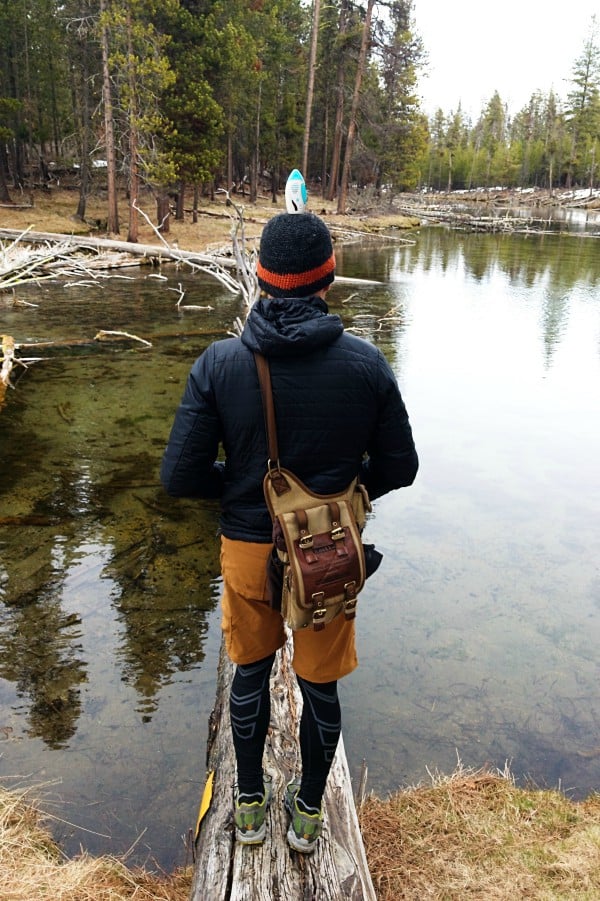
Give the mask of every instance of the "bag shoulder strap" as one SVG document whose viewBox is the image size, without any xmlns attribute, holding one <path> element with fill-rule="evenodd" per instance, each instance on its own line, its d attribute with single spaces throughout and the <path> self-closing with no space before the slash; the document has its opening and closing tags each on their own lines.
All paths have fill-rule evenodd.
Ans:
<svg viewBox="0 0 600 901">
<path fill-rule="evenodd" d="M 257 368 L 263 406 L 267 438 L 268 452 L 267 471 L 264 484 L 266 500 L 267 498 L 266 485 L 269 483 L 278 497 L 290 491 L 290 485 L 280 466 L 274 405 L 269 363 L 267 358 L 256 352 L 254 354 Z"/>
<path fill-rule="evenodd" d="M 272 389 L 270 370 L 268 359 L 255 351 L 254 355 L 256 363 L 261 393 L 267 438 L 269 463 L 279 467 L 279 457 L 275 413 Z"/>
</svg>

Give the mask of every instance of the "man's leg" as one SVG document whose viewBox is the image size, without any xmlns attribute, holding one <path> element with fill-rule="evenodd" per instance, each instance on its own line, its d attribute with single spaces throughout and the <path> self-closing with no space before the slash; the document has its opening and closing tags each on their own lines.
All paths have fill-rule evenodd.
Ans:
<svg viewBox="0 0 600 901">
<path fill-rule="evenodd" d="M 300 745 L 302 765 L 301 785 L 297 796 L 298 806 L 306 812 L 313 813 L 320 810 L 327 779 L 335 753 L 341 731 L 341 713 L 337 689 L 337 681 L 326 683 L 311 683 L 297 676 L 303 699 L 303 708 L 300 725 Z"/>
<path fill-rule="evenodd" d="M 237 764 L 238 796 L 244 795 L 244 801 L 249 802 L 260 800 L 264 793 L 262 761 L 265 741 L 270 720 L 270 700 L 269 679 L 275 655 L 275 653 L 252 664 L 238 665 L 232 683 L 230 697 L 230 714 L 233 741 Z"/>
<path fill-rule="evenodd" d="M 266 564 L 272 545 L 228 540 L 221 537 L 221 566 L 223 578 L 222 611 L 222 626 L 229 658 L 237 665 L 230 695 L 230 715 L 237 768 L 237 784 L 234 813 L 237 840 L 246 844 L 257 844 L 263 841 L 266 834 L 266 812 L 271 798 L 271 780 L 262 768 L 264 745 L 270 718 L 269 678 L 276 650 L 286 642 L 281 615 L 270 608 L 266 588 L 267 576 Z"/>
<path fill-rule="evenodd" d="M 327 779 L 341 732 L 341 717 L 337 689 L 337 681 L 352 671 L 357 666 L 354 619 L 348 621 L 340 614 L 319 632 L 308 629 L 294 632 L 294 648 L 293 665 L 303 697 L 303 711 L 300 726 L 300 739 L 302 774 L 286 787 L 285 804 L 291 816 L 291 822 L 287 835 L 288 842 L 292 848 L 303 853 L 311 853 L 316 846 L 322 827 L 322 800 Z"/>
<path fill-rule="evenodd" d="M 312 853 L 321 834 L 323 817 L 322 800 L 327 779 L 335 753 L 341 730 L 341 718 L 336 681 L 317 683 L 310 682 L 298 676 L 298 681 L 303 697 L 303 710 L 300 725 L 300 744 L 302 767 L 302 778 L 295 778 L 286 788 L 284 801 L 291 818 L 287 839 L 290 846 L 301 853 Z"/>
</svg>

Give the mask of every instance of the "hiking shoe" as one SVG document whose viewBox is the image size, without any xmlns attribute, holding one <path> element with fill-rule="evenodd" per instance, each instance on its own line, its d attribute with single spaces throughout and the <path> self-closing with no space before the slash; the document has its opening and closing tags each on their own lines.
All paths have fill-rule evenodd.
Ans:
<svg viewBox="0 0 600 901">
<path fill-rule="evenodd" d="M 237 841 L 243 844 L 260 844 L 264 841 L 266 834 L 266 813 L 272 797 L 272 776 L 264 774 L 264 792 L 261 800 L 244 800 L 257 797 L 253 795 L 236 794 L 234 813 L 234 821 Z"/>
<path fill-rule="evenodd" d="M 322 831 L 323 814 L 321 809 L 314 809 L 315 813 L 308 813 L 298 808 L 297 798 L 300 787 L 300 778 L 295 778 L 286 787 L 284 795 L 284 805 L 291 818 L 291 822 L 287 834 L 287 840 L 290 847 L 301 853 L 308 854 L 313 852 Z"/>
</svg>

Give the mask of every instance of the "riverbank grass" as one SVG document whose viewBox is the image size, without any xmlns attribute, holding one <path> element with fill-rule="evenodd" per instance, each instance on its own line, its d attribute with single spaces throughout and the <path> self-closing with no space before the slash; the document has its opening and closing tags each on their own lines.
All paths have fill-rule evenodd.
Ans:
<svg viewBox="0 0 600 901">
<path fill-rule="evenodd" d="M 152 875 L 141 869 L 129 870 L 124 861 L 108 856 L 93 858 L 84 853 L 73 859 L 65 859 L 46 826 L 36 804 L 27 793 L 11 792 L 0 787 L 0 898 L 4 901 L 134 901 L 188 901 L 191 885 L 191 871 L 179 871 L 171 875 Z"/>
<path fill-rule="evenodd" d="M 518 788 L 509 773 L 469 772 L 460 768 L 451 776 L 432 777 L 432 784 L 397 793 L 385 801 L 370 796 L 359 813 L 368 860 L 379 901 L 436 899 L 450 901 L 468 898 L 472 901 L 507 901 L 522 898 L 550 901 L 554 899 L 576 899 L 586 901 L 600 898 L 600 794 L 581 802 L 572 802 L 560 792 Z"/>
<path fill-rule="evenodd" d="M 580 901 L 596 901 L 600 896 L 600 794 L 575 803 L 557 791 L 517 788 L 509 772 L 467 771 L 460 767 L 450 776 L 431 776 L 431 783 L 400 791 L 385 800 L 370 795 L 361 808 L 360 820 L 370 868 L 379 901 L 465 901 L 513 901 L 520 898 L 541 901 L 576 898 Z M 93 858 L 85 854 L 66 860 L 46 827 L 43 815 L 27 793 L 16 793 L 0 788 L 0 898 L 7 901 L 188 901 L 192 878 L 191 866 L 168 875 L 127 868 L 125 861 L 110 857 Z"/>
</svg>

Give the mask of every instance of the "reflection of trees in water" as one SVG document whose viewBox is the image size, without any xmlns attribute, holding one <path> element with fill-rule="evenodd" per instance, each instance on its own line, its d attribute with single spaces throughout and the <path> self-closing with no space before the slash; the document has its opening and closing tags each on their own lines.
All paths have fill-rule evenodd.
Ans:
<svg viewBox="0 0 600 901">
<path fill-rule="evenodd" d="M 551 364 L 553 355 L 565 330 L 568 321 L 569 311 L 569 295 L 562 291 L 555 293 L 550 290 L 545 293 L 541 314 L 541 319 L 543 332 L 545 363 L 547 368 Z"/>
<path fill-rule="evenodd" d="M 462 254 L 466 272 L 477 280 L 488 278 L 497 267 L 513 281 L 530 287 L 544 280 L 553 288 L 559 288 L 564 292 L 579 283 L 597 283 L 600 273 L 599 240 L 593 237 L 552 234 L 486 234 L 468 233 L 432 228 L 425 228 L 420 231 L 417 245 L 400 253 L 398 268 L 409 270 L 419 267 L 427 272 L 435 268 L 445 271 L 456 267 L 459 258 Z"/>
<path fill-rule="evenodd" d="M 462 255 L 466 272 L 479 282 L 491 277 L 495 269 L 507 275 L 511 285 L 533 288 L 540 286 L 543 293 L 541 323 L 546 365 L 550 363 L 553 352 L 559 344 L 567 324 L 570 307 L 570 291 L 578 284 L 596 284 L 600 277 L 600 260 L 598 238 L 554 234 L 500 235 L 463 234 L 451 232 L 440 235 L 440 231 L 423 229 L 410 266 L 420 265 L 426 270 L 439 267 L 444 271 L 455 266 Z"/>
<path fill-rule="evenodd" d="M 0 584 L 0 676 L 14 684 L 19 697 L 29 697 L 30 734 L 43 739 L 51 748 L 63 747 L 74 734 L 82 711 L 81 684 L 87 681 L 87 663 L 82 658 L 81 613 L 67 614 L 63 605 L 79 603 L 65 582 L 71 570 L 85 559 L 87 535 L 107 549 L 116 549 L 103 573 L 119 587 L 113 603 L 122 629 L 119 653 L 123 681 L 133 686 L 141 698 L 143 711 L 147 718 L 157 705 L 156 692 L 177 673 L 199 665 L 204 658 L 203 643 L 207 627 L 206 614 L 216 603 L 212 583 L 219 572 L 216 506 L 172 502 L 157 487 L 158 460 L 143 455 L 117 459 L 102 455 L 62 466 L 48 477 L 49 460 L 45 462 L 43 483 L 51 488 L 29 505 L 21 504 L 15 523 L 6 529 Z"/>
<path fill-rule="evenodd" d="M 116 552 L 105 571 L 121 590 L 112 601 L 123 629 L 118 653 L 122 666 L 123 679 L 134 686 L 141 700 L 141 710 L 147 720 L 158 706 L 157 693 L 175 674 L 198 666 L 204 658 L 203 643 L 208 626 L 207 614 L 216 604 L 212 583 L 219 572 L 218 544 L 215 538 L 217 511 L 179 503 L 176 522 L 149 523 L 140 518 L 122 519 L 110 537 Z M 172 499 L 161 498 L 158 502 L 173 510 Z"/>
<path fill-rule="evenodd" d="M 406 327 L 406 310 L 397 287 L 393 291 L 384 285 L 377 284 L 373 286 L 362 286 L 356 290 L 353 286 L 341 285 L 326 298 L 330 312 L 340 316 L 347 330 L 371 342 L 382 351 L 392 366 L 396 365 L 402 350 L 403 337 Z M 360 245 L 363 250 L 357 254 L 356 247 L 336 247 L 336 262 L 346 276 L 373 279 L 377 282 L 392 278 L 396 265 L 396 255 L 389 252 L 389 246 L 376 242 L 366 242 Z M 396 253 L 409 252 L 404 248 L 399 248 Z"/>
<path fill-rule="evenodd" d="M 219 572 L 216 505 L 166 498 L 159 487 L 158 466 L 191 357 L 210 339 L 205 334 L 192 346 L 175 344 L 167 353 L 145 358 L 124 354 L 109 359 L 81 358 L 74 362 L 48 362 L 36 373 L 29 373 L 26 389 L 3 410 L 0 428 L 0 500 L 2 515 L 29 518 L 29 524 L 4 526 L 0 546 L 0 676 L 15 683 L 20 696 L 32 699 L 28 716 L 32 731 L 53 747 L 66 742 L 76 729 L 87 673 L 77 621 L 83 606 L 66 579 L 85 553 L 86 535 L 101 543 L 110 561 L 102 574 L 116 584 L 111 609 L 106 609 L 107 629 L 119 631 L 117 658 L 123 680 L 136 689 L 145 715 L 153 715 L 160 689 L 178 673 L 201 665 L 207 615 L 217 602 L 213 581 Z M 399 283 L 405 283 L 410 310 L 412 284 L 403 272 L 463 269 L 479 282 L 503 272 L 512 285 L 544 286 L 541 326 L 549 355 L 560 341 L 573 285 L 598 282 L 600 263 L 597 239 L 549 235 L 474 235 L 423 228 L 414 247 L 377 248 L 373 243 L 339 251 L 345 274 L 381 278 L 388 274 L 395 284 L 365 291 L 348 301 L 352 289 L 337 287 L 331 296 L 332 311 L 340 313 L 348 326 L 358 321 L 392 361 L 402 353 L 403 320 L 379 331 L 379 320 L 399 301 Z M 124 304 L 116 309 L 125 328 L 129 317 Z"/>
<path fill-rule="evenodd" d="M 7 544 L 9 551 L 5 560 L 6 576 L 0 589 L 0 598 L 4 603 L 0 625 L 0 676 L 14 683 L 19 697 L 29 696 L 31 703 L 29 710 L 30 734 L 41 739 L 52 748 L 64 746 L 75 732 L 82 705 L 80 685 L 87 681 L 86 662 L 81 659 L 80 620 L 77 615 L 66 613 L 61 607 L 68 556 L 60 566 L 55 560 L 55 547 L 60 544 L 61 553 L 70 546 L 64 535 L 72 529 L 81 501 L 76 472 L 63 467 L 48 479 L 49 491 L 34 503 L 21 528 L 11 527 Z M 21 458 L 28 457 L 21 447 Z"/>
<path fill-rule="evenodd" d="M 30 735 L 42 738 L 50 748 L 63 747 L 75 732 L 77 721 L 81 712 L 81 694 L 79 686 L 87 681 L 86 663 L 78 658 L 82 646 L 77 641 L 80 636 L 79 617 L 66 614 L 60 605 L 61 581 L 57 579 L 41 587 L 22 592 L 3 613 L 0 628 L 0 676 L 14 683 L 19 697 L 29 696 L 31 704 L 29 711 Z"/>
<path fill-rule="evenodd" d="M 201 665 L 207 613 L 217 602 L 212 581 L 219 573 L 216 505 L 174 501 L 163 495 L 159 480 L 160 459 L 191 360 L 212 338 L 211 328 L 222 332 L 239 312 L 239 301 L 227 297 L 203 334 L 150 356 L 127 352 L 48 361 L 29 372 L 25 387 L 13 393 L 0 423 L 0 676 L 11 682 L 22 701 L 17 709 L 34 734 L 53 747 L 70 740 L 85 702 L 92 704 L 92 695 L 81 688 L 98 662 L 93 654 L 112 655 L 117 642 L 116 675 L 138 692 L 145 710 L 155 707 L 158 690 L 178 672 Z M 132 332 L 154 334 L 160 321 L 169 333 L 174 329 L 172 312 L 164 313 L 164 289 L 153 302 L 150 285 L 143 279 L 101 303 L 102 318 Z M 39 329 L 53 336 L 62 333 L 64 321 L 86 333 L 100 311 L 84 290 L 77 310 L 47 305 L 40 310 Z M 87 631 L 88 617 L 110 642 L 108 650 L 97 632 Z M 136 305 L 133 291 L 143 291 L 143 302 Z M 107 595 L 114 601 L 103 609 L 99 604 Z M 111 669 L 101 662 L 102 678 Z M 52 289 L 44 297 L 55 298 Z"/>
</svg>

